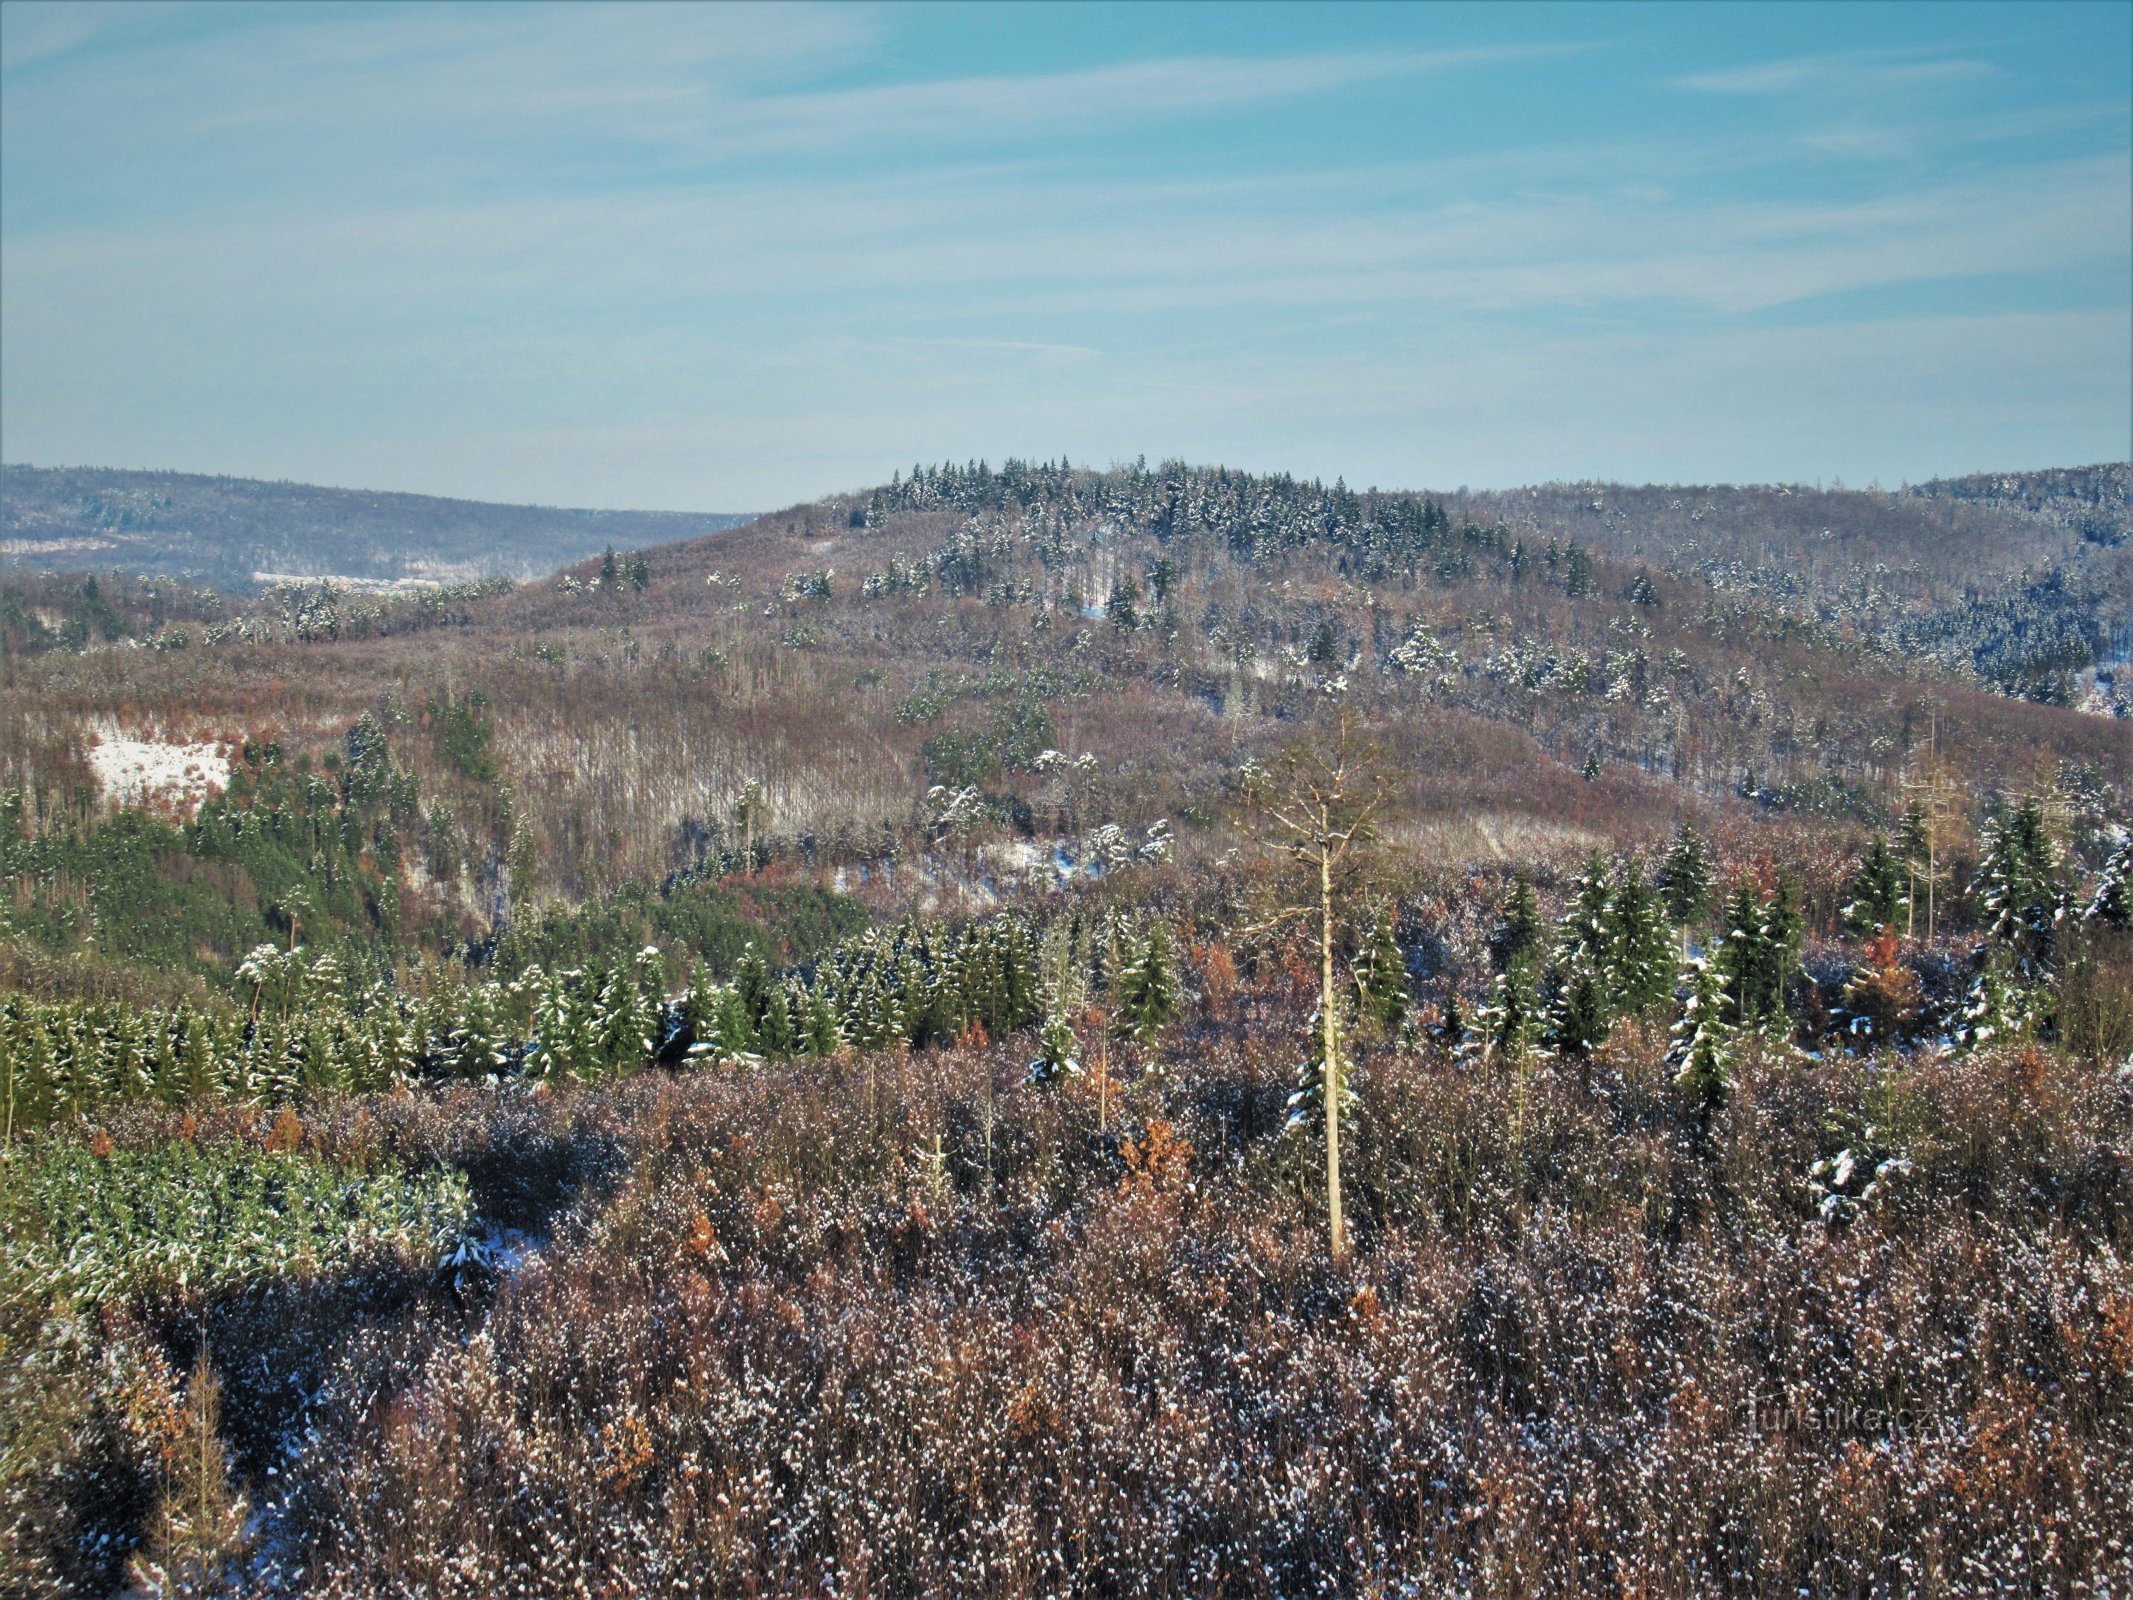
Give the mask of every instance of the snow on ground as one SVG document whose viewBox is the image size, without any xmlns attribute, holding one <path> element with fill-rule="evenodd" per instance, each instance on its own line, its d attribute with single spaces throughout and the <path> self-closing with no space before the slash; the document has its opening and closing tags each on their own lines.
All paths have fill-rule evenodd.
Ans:
<svg viewBox="0 0 2133 1600">
<path fill-rule="evenodd" d="M 230 762 L 217 743 L 190 744 L 128 738 L 109 727 L 97 729 L 86 757 L 107 800 L 125 804 L 174 803 L 189 809 L 228 785 Z"/>
</svg>

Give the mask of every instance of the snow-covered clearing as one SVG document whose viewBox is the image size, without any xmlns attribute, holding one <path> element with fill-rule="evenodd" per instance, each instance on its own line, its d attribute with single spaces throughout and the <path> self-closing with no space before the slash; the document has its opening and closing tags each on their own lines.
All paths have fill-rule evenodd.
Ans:
<svg viewBox="0 0 2133 1600">
<path fill-rule="evenodd" d="M 221 746 L 214 743 L 185 743 L 127 738 L 108 726 L 97 730 L 86 757 L 106 798 L 124 804 L 173 803 L 189 809 L 228 785 L 231 765 Z"/>
</svg>

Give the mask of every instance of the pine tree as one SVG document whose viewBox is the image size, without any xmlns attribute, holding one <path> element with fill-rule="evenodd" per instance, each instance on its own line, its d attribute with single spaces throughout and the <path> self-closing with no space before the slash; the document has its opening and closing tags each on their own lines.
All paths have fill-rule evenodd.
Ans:
<svg viewBox="0 0 2133 1600">
<path fill-rule="evenodd" d="M 1985 910 L 1988 936 L 2012 948 L 2021 973 L 2032 975 L 2050 963 L 2058 923 L 2064 915 L 2066 895 L 2060 880 L 2056 849 L 2048 834 L 2042 809 L 2034 798 L 2025 799 L 2015 811 L 1990 820 L 1984 831 L 1982 858 L 1973 888 Z"/>
<path fill-rule="evenodd" d="M 1852 933 L 1865 938 L 1882 928 L 1894 929 L 1905 916 L 1908 905 L 1908 870 L 1899 853 L 1891 850 L 1885 837 L 1878 832 L 1872 835 L 1850 885 L 1848 902 L 1840 912 Z"/>
<path fill-rule="evenodd" d="M 1529 960 L 1519 960 L 1497 975 L 1483 1003 L 1477 1008 L 1461 1046 L 1461 1056 L 1487 1065 L 1498 1059 L 1521 1065 L 1532 1053 L 1542 1033 L 1544 1016 Z"/>
<path fill-rule="evenodd" d="M 1683 980 L 1687 995 L 1682 1014 L 1675 1025 L 1670 1059 L 1676 1068 L 1676 1084 L 1684 1096 L 1701 1112 L 1717 1107 L 1729 1088 L 1731 1068 L 1731 1032 L 1726 1020 L 1730 1007 L 1723 971 L 1716 962 L 1705 958 L 1690 958 L 1684 965 Z"/>
<path fill-rule="evenodd" d="M 1389 911 L 1379 917 L 1356 962 L 1355 975 L 1361 1012 L 1385 1037 L 1397 1037 L 1412 1005 L 1406 962 Z"/>
<path fill-rule="evenodd" d="M 1502 923 L 1492 941 L 1492 952 L 1499 970 L 1504 970 L 1538 953 L 1543 940 L 1544 926 L 1539 905 L 1530 879 L 1521 873 L 1516 879 L 1504 906 Z"/>
<path fill-rule="evenodd" d="M 1989 949 L 1965 1000 L 1955 1031 L 1957 1043 L 1965 1051 L 1975 1050 L 1995 1041 L 2005 1043 L 2021 1037 L 2035 1026 L 2038 1012 L 2034 995 L 2021 979 L 2018 957 L 2004 949 Z"/>
<path fill-rule="evenodd" d="M 1295 1086 L 1287 1100 L 1284 1132 L 1322 1133 L 1325 1125 L 1325 1103 L 1324 1040 L 1327 1032 L 1315 1011 L 1308 1025 L 1306 1054 L 1295 1070 Z M 1353 1127 L 1360 1099 L 1352 1087 L 1352 1074 L 1343 1074 L 1340 1090 L 1342 1127 Z"/>
<path fill-rule="evenodd" d="M 843 1046 L 845 1039 L 833 998 L 819 985 L 805 991 L 801 1019 L 802 1045 L 808 1055 L 816 1057 L 827 1057 Z"/>
<path fill-rule="evenodd" d="M 1708 912 L 1713 882 L 1713 869 L 1709 851 L 1698 831 L 1688 822 L 1683 820 L 1664 859 L 1658 879 L 1658 887 L 1670 921 L 1681 931 L 1683 952 L 1687 951 L 1689 930 L 1702 921 Z"/>
<path fill-rule="evenodd" d="M 1607 907 L 1607 963 L 1616 1007 L 1623 1015 L 1640 1016 L 1650 1013 L 1673 996 L 1677 965 L 1661 907 L 1633 861 L 1625 858 L 1617 864 Z"/>
<path fill-rule="evenodd" d="M 1134 941 L 1131 953 L 1120 972 L 1116 986 L 1116 1031 L 1146 1045 L 1177 1019 L 1180 1009 L 1179 981 L 1167 923 L 1156 921 L 1141 940 Z"/>
<path fill-rule="evenodd" d="M 2117 843 L 2103 870 L 2095 890 L 2083 914 L 2084 920 L 2090 923 L 2119 928 L 2133 927 L 2133 833 L 2121 830 Z"/>
<path fill-rule="evenodd" d="M 1609 1035 L 1615 1018 L 1615 988 L 1609 968 L 1612 894 L 1605 858 L 1595 849 L 1572 891 L 1571 903 L 1558 922 L 1556 942 L 1549 973 L 1551 998 L 1548 1015 L 1548 1038 L 1557 1048 L 1573 1054 L 1586 1054 Z"/>
<path fill-rule="evenodd" d="M 1055 1083 L 1080 1074 L 1081 1064 L 1078 1055 L 1078 1041 L 1064 1016 L 1056 1012 L 1047 1018 L 1039 1035 L 1038 1055 L 1029 1065 L 1027 1079 L 1034 1085 Z"/>
</svg>

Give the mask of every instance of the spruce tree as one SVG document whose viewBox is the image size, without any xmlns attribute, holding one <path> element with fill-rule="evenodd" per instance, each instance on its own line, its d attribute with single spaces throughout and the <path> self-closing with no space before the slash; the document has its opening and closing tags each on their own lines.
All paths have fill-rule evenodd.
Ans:
<svg viewBox="0 0 2133 1600">
<path fill-rule="evenodd" d="M 2083 914 L 2085 921 L 2115 928 L 2133 927 L 2133 832 L 2122 832 Z"/>
<path fill-rule="evenodd" d="M 1028 1065 L 1028 1081 L 1033 1084 L 1055 1083 L 1080 1074 L 1081 1064 L 1078 1055 L 1078 1041 L 1064 1016 L 1055 1012 L 1047 1018 L 1040 1032 L 1037 1057 Z"/>
<path fill-rule="evenodd" d="M 1675 1025 L 1670 1059 L 1676 1069 L 1676 1087 L 1699 1112 L 1715 1108 L 1722 1101 L 1731 1081 L 1731 1031 L 1726 1021 L 1730 1007 L 1723 971 L 1717 963 L 1705 958 L 1690 958 L 1684 965 L 1683 980 L 1687 995 L 1682 1014 Z"/>
<path fill-rule="evenodd" d="M 846 1042 L 839 1020 L 838 1010 L 831 996 L 818 986 L 805 991 L 802 1013 L 802 1046 L 808 1055 L 819 1058 L 831 1055 Z"/>
<path fill-rule="evenodd" d="M 2022 980 L 2018 957 L 2004 948 L 1989 948 L 1965 1000 L 1955 1031 L 1957 1044 L 1967 1052 L 1994 1042 L 2007 1043 L 2021 1037 L 2036 1025 L 2038 1008 L 2035 995 Z"/>
<path fill-rule="evenodd" d="M 1708 848 L 1694 827 L 1685 819 L 1680 825 L 1661 866 L 1657 884 L 1671 924 L 1681 931 L 1683 952 L 1687 951 L 1689 930 L 1701 922 L 1708 913 L 1713 881 L 1713 868 Z"/>
<path fill-rule="evenodd" d="M 1179 980 L 1167 924 L 1159 920 L 1152 924 L 1143 938 L 1136 940 L 1116 982 L 1116 1030 L 1143 1044 L 1150 1043 L 1178 1018 L 1180 1007 Z"/>
<path fill-rule="evenodd" d="M 1549 971 L 1550 998 L 1547 1033 L 1551 1043 L 1570 1054 L 1585 1054 L 1606 1038 L 1615 1019 L 1615 985 L 1609 968 L 1612 894 L 1606 860 L 1596 849 L 1573 888 L 1571 903 L 1558 922 L 1556 942 Z"/>
<path fill-rule="evenodd" d="M 1530 879 L 1522 873 L 1516 877 L 1503 909 L 1502 922 L 1492 941 L 1492 954 L 1500 972 L 1539 952 L 1543 938 L 1544 928 L 1540 907 Z"/>
<path fill-rule="evenodd" d="M 750 940 L 733 969 L 731 985 L 746 1016 L 751 1040 L 768 1007 L 773 987 L 773 981 L 767 964 Z"/>
<path fill-rule="evenodd" d="M 1634 862 L 1626 858 L 1618 863 L 1610 891 L 1607 912 L 1607 961 L 1616 1009 L 1628 1016 L 1645 1016 L 1670 999 L 1675 987 L 1676 963 L 1662 908 Z"/>
<path fill-rule="evenodd" d="M 2060 879 L 2056 848 L 2047 832 L 2042 807 L 2031 797 L 2013 811 L 1990 820 L 1984 831 L 1982 857 L 1973 888 L 1984 910 L 1988 936 L 2010 947 L 2023 974 L 2033 974 L 2050 963 L 2058 924 L 2065 912 L 2065 892 Z"/>
<path fill-rule="evenodd" d="M 492 982 L 470 986 L 460 1009 L 457 1025 L 450 1035 L 453 1069 L 460 1075 L 477 1078 L 491 1075 L 505 1064 L 504 1040 L 498 1016 L 502 989 Z"/>
<path fill-rule="evenodd" d="M 1797 972 L 1804 929 L 1798 908 L 1797 893 L 1789 878 L 1781 874 L 1776 890 L 1768 897 L 1759 896 L 1747 880 L 1738 883 L 1725 912 L 1726 931 L 1714 959 L 1724 975 L 1729 999 L 1729 1021 L 1737 1027 L 1769 1029 L 1781 1023 L 1786 1015 L 1786 990 Z"/>
<path fill-rule="evenodd" d="M 766 1002 L 763 1016 L 756 1030 L 758 1047 L 764 1056 L 783 1059 L 796 1053 L 800 1043 L 799 1028 L 794 1019 L 792 998 L 785 984 L 772 987 Z"/>
<path fill-rule="evenodd" d="M 1885 837 L 1878 832 L 1872 835 L 1850 884 L 1848 900 L 1841 913 L 1848 928 L 1858 937 L 1869 937 L 1881 928 L 1895 929 L 1904 916 L 1908 902 L 1908 870 L 1899 853 L 1891 850 Z"/>
<path fill-rule="evenodd" d="M 1324 1027 L 1321 1018 L 1314 1012 L 1308 1026 L 1306 1051 L 1294 1074 L 1295 1086 L 1287 1100 L 1284 1131 L 1322 1133 L 1325 1125 Z M 1359 1104 L 1350 1073 L 1342 1075 L 1340 1093 L 1342 1127 L 1353 1126 Z"/>
<path fill-rule="evenodd" d="M 1530 960 L 1518 960 L 1496 976 L 1485 999 L 1476 1010 L 1460 1047 L 1462 1057 L 1485 1065 L 1501 1060 L 1520 1065 L 1532 1054 L 1542 1032 L 1544 1016 Z"/>
<path fill-rule="evenodd" d="M 1386 1038 L 1396 1037 L 1412 1008 L 1405 954 L 1400 947 L 1389 911 L 1379 917 L 1356 962 L 1355 975 L 1362 1015 L 1374 1024 Z"/>
</svg>

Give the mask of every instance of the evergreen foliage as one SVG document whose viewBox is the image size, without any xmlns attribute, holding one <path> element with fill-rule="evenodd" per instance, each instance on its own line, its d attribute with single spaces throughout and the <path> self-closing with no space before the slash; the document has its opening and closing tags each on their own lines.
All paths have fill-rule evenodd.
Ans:
<svg viewBox="0 0 2133 1600">
<path fill-rule="evenodd" d="M 1707 845 L 1694 827 L 1684 820 L 1680 825 L 1662 863 L 1657 884 L 1671 924 L 1685 932 L 1700 923 L 1708 913 L 1715 874 Z"/>
<path fill-rule="evenodd" d="M 2116 928 L 2133 928 L 2133 833 L 2122 829 L 2083 913 L 2084 921 Z"/>
<path fill-rule="evenodd" d="M 1732 1068 L 1732 1032 L 1726 1017 L 1734 1008 L 1727 993 L 1725 972 L 1715 961 L 1699 956 L 1685 961 L 1681 981 L 1686 997 L 1681 1015 L 1673 1027 L 1670 1060 L 1675 1066 L 1677 1088 L 1694 1107 L 1707 1112 L 1721 1103 L 1729 1087 Z"/>
<path fill-rule="evenodd" d="M 1896 928 L 1907 916 L 1909 893 L 1909 871 L 1900 851 L 1892 850 L 1884 834 L 1873 833 L 1849 886 L 1848 899 L 1841 912 L 1847 926 L 1856 936 L 1865 937 L 1882 928 Z"/>
<path fill-rule="evenodd" d="M 2058 851 L 2047 830 L 2041 804 L 2027 797 L 2012 811 L 1989 817 L 1982 833 L 1981 861 L 1971 889 L 1983 908 L 1986 936 L 2009 947 L 2024 975 L 2039 972 L 2051 962 L 2059 923 L 2065 914 L 2067 896 L 2059 871 Z"/>
<path fill-rule="evenodd" d="M 1354 965 L 1361 1014 L 1385 1037 L 1397 1037 L 1411 1010 L 1412 998 L 1405 954 L 1398 940 L 1389 910 L 1378 918 Z"/>
</svg>

